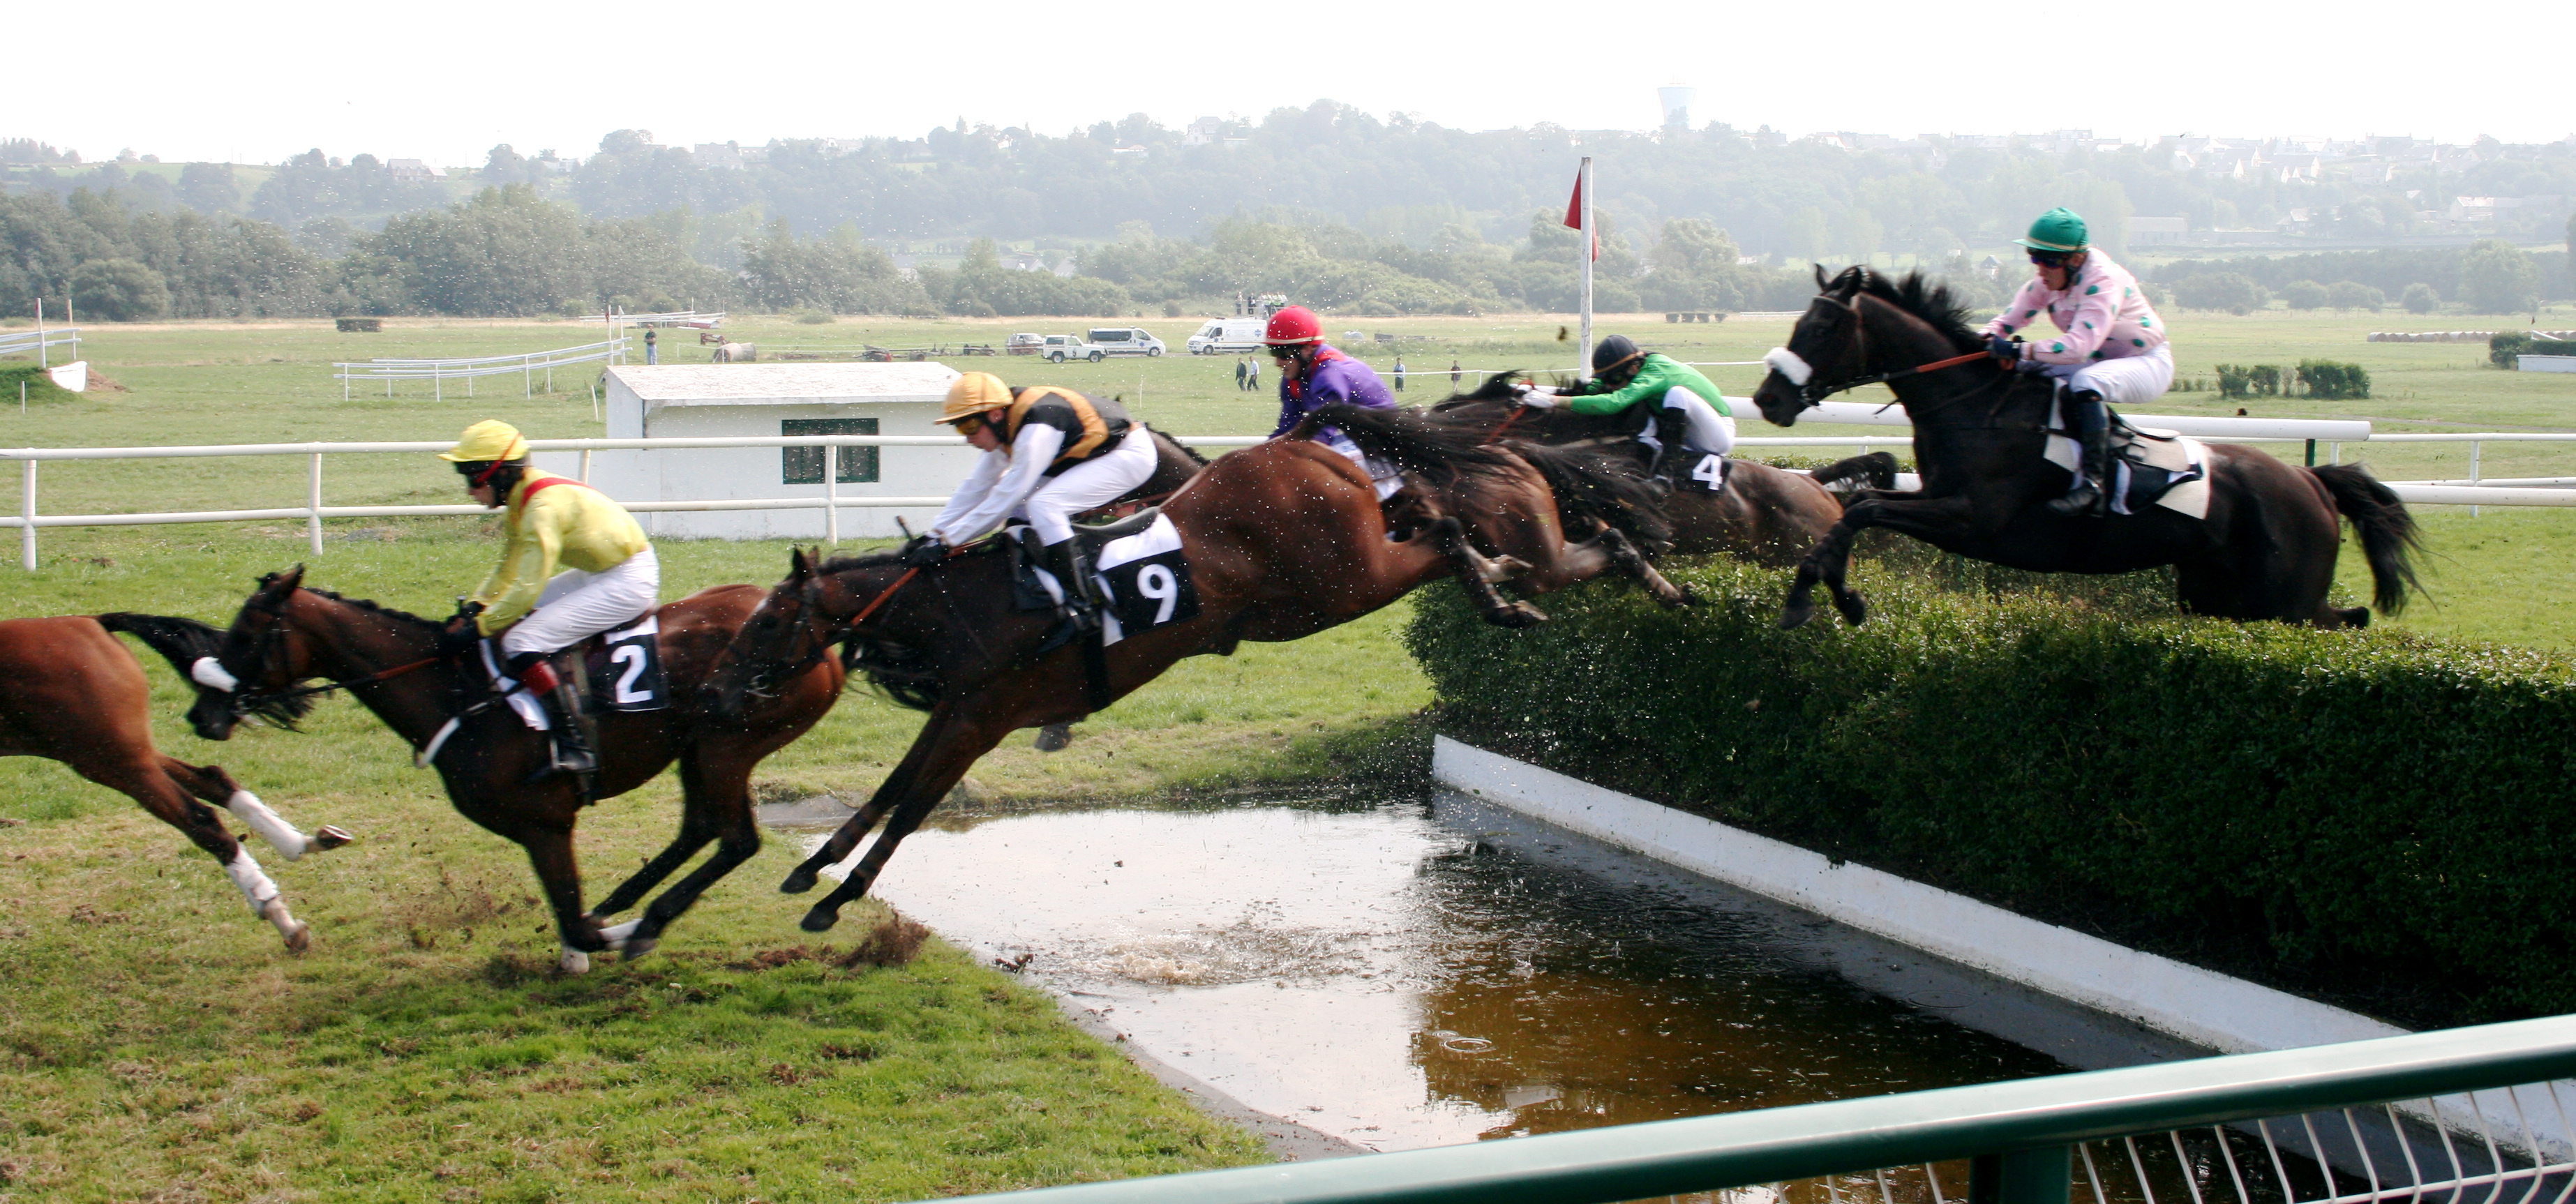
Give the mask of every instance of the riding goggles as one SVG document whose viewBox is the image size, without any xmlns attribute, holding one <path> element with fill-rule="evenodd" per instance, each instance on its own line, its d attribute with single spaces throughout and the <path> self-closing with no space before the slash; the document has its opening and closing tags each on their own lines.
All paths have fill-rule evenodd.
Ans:
<svg viewBox="0 0 2576 1204">
<path fill-rule="evenodd" d="M 1269 353 L 1274 359 L 1285 360 L 1297 357 L 1300 352 L 1306 349 L 1307 344 L 1277 344 L 1269 347 Z"/>
<path fill-rule="evenodd" d="M 2055 252 L 2033 249 L 2028 252 L 2028 260 L 2035 265 L 2046 267 L 2062 267 L 2071 256 L 2081 252 Z"/>
<path fill-rule="evenodd" d="M 952 424 L 955 431 L 961 436 L 970 437 L 984 426 L 984 420 L 980 415 L 959 418 Z"/>
</svg>

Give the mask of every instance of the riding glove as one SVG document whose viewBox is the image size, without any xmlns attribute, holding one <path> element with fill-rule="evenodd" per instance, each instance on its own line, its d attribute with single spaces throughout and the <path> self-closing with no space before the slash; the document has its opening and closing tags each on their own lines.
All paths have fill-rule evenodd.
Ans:
<svg viewBox="0 0 2576 1204">
<path fill-rule="evenodd" d="M 459 616 L 442 629 L 436 641 L 435 654 L 440 660 L 457 660 L 471 654 L 482 638 L 471 617 Z"/>
<path fill-rule="evenodd" d="M 2021 361 L 2024 343 L 1999 335 L 1989 336 L 1987 347 L 1989 354 L 1998 360 L 2010 364 Z"/>
<path fill-rule="evenodd" d="M 1551 409 L 1558 405 L 1560 399 L 1554 394 L 1540 392 L 1534 389 L 1521 396 L 1520 400 L 1523 405 L 1541 409 Z"/>
<path fill-rule="evenodd" d="M 898 563 L 908 568 L 918 569 L 934 565 L 946 557 L 949 550 L 948 545 L 943 541 L 931 536 L 920 536 L 908 543 L 898 554 Z"/>
</svg>

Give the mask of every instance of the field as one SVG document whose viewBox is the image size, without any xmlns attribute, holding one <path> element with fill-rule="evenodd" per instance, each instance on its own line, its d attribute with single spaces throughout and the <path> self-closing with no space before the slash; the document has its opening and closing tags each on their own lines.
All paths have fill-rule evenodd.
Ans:
<svg viewBox="0 0 2576 1204">
<path fill-rule="evenodd" d="M 254 729 L 219 747 L 185 733 L 183 686 L 154 658 L 158 739 L 182 760 L 223 763 L 303 826 L 336 822 L 361 834 L 358 846 L 271 870 L 317 934 L 313 953 L 288 959 L 206 858 L 124 800 L 32 758 L 0 767 L 0 1197 L 16 1199 L 888 1199 L 1256 1161 L 1256 1144 L 1195 1114 L 1002 975 L 936 942 L 909 967 L 845 969 L 833 963 L 882 912 L 852 913 L 825 956 L 791 926 L 802 905 L 770 891 L 798 851 L 779 839 L 682 922 L 657 958 L 568 980 L 550 974 L 552 940 L 516 850 L 458 818 L 396 740 L 347 702 L 326 702 L 302 735 Z M 503 417 L 544 438 L 596 434 L 587 372 L 558 372 L 557 392 L 527 399 L 501 378 L 439 404 L 420 386 L 343 402 L 328 363 L 377 355 L 490 355 L 591 341 L 595 325 L 395 320 L 382 335 L 338 335 L 325 323 L 92 326 L 84 354 L 125 389 L 0 411 L 1 444 L 46 446 L 445 438 L 474 418 Z M 1225 788 L 1339 773 L 1408 738 L 1429 691 L 1394 639 L 1401 609 L 1309 640 L 1193 661 L 1083 727 L 1070 751 L 1043 757 L 1018 740 L 976 768 L 974 789 L 1004 800 Z M 2368 330 L 2461 327 L 2475 320 L 2278 313 L 2176 316 L 2184 370 L 2325 356 L 2368 365 L 2380 396 L 2349 404 L 2271 401 L 2259 413 L 2369 417 L 2391 430 L 2576 429 L 2576 378 L 2496 372 L 2477 345 L 2364 344 Z M 223 621 L 259 573 L 310 558 L 299 523 L 45 530 L 39 571 L 16 576 L 0 615 L 139 609 Z M 2561 510 L 2426 510 L 2434 601 L 2400 620 L 2426 632 L 2540 644 L 2576 643 L 2550 600 L 2575 585 L 2576 518 Z M 488 519 L 333 522 L 313 583 L 439 614 L 495 554 Z M 304 464 L 273 458 L 46 464 L 42 508 L 53 513 L 301 505 Z M 1124 397 L 1138 414 L 1177 434 L 1266 433 L 1276 401 L 1233 391 L 1231 356 L 1048 366 L 1014 358 L 971 364 Z M 1467 368 L 1570 366 L 1556 318 L 1330 320 L 1331 329 L 1426 337 L 1351 349 L 1385 369 L 1403 348 L 1412 401 L 1440 396 L 1453 355 Z M 865 793 L 909 739 L 916 717 L 855 690 L 817 732 L 762 767 L 763 798 Z M 1013 330 L 1070 331 L 1087 323 L 745 319 L 728 328 L 766 353 L 996 341 Z M 677 792 L 667 779 L 592 811 L 582 835 L 594 888 L 667 838 Z M 335 461 L 330 504 L 458 502 L 454 474 L 425 455 Z M 665 594 L 780 575 L 784 544 L 665 542 Z M 1694 360 L 1751 360 L 1786 335 L 1785 321 L 1676 327 L 1650 315 L 1603 323 Z M 2576 450 L 2496 446 L 2484 461 L 2489 476 L 2570 473 Z M 2383 476 L 2462 475 L 2465 448 L 2371 453 Z M 2228 412 L 2205 394 L 2173 394 L 2169 412 Z M 1711 369 L 1729 393 L 1749 392 L 1759 369 Z M 1197 320 L 1142 320 L 1176 347 Z M 665 347 L 669 363 L 704 354 L 683 336 Z"/>
</svg>

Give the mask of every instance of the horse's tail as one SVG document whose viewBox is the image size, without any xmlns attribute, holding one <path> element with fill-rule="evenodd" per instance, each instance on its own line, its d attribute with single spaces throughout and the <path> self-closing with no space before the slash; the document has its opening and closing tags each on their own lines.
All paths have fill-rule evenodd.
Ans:
<svg viewBox="0 0 2576 1204">
<path fill-rule="evenodd" d="M 1872 452 L 1864 455 L 1847 458 L 1816 470 L 1812 478 L 1817 484 L 1830 488 L 1843 482 L 1858 481 L 1866 488 L 1891 491 L 1896 488 L 1896 478 L 1899 462 L 1893 454 L 1886 452 Z"/>
<path fill-rule="evenodd" d="M 1547 446 L 1513 439 L 1505 444 L 1543 477 L 1554 496 L 1560 523 L 1570 535 L 1581 528 L 1578 518 L 1598 519 L 1651 550 L 1669 546 L 1673 533 L 1654 488 L 1620 460 L 1584 449 Z"/>
<path fill-rule="evenodd" d="M 2419 527 L 2396 494 L 2358 464 L 2321 466 L 2307 468 L 2329 492 L 2338 511 L 2353 524 L 2374 577 L 2374 606 L 2385 615 L 2401 614 L 2410 593 L 2424 592 L 2409 557 L 2421 548 Z"/>
<path fill-rule="evenodd" d="M 188 618 L 124 612 L 96 615 L 96 622 L 109 631 L 134 635 L 163 657 L 182 678 L 193 680 L 192 668 L 199 659 L 218 655 L 223 639 L 223 632 L 207 624 Z"/>
<path fill-rule="evenodd" d="M 1450 489 L 1463 477 L 1488 477 L 1508 471 L 1515 459 L 1507 450 L 1485 444 L 1485 431 L 1433 420 L 1419 410 L 1365 407 L 1344 403 L 1323 406 L 1308 417 L 1313 424 L 1337 428 L 1367 456 L 1420 474 L 1437 488 Z"/>
</svg>

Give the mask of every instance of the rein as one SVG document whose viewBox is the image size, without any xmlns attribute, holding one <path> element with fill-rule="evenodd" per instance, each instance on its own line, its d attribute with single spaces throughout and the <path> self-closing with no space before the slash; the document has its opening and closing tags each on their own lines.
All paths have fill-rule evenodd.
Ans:
<svg viewBox="0 0 2576 1204">
<path fill-rule="evenodd" d="M 260 692 L 255 696 L 262 701 L 298 699 L 389 680 L 437 664 L 439 658 L 431 657 L 357 677 L 313 686 L 292 688 L 270 692 Z"/>
<path fill-rule="evenodd" d="M 1818 383 L 1800 386 L 1800 399 L 1812 406 L 1835 394 L 1888 381 L 1963 365 L 1989 356 L 1988 352 L 1980 350 L 1945 359 L 1877 374 L 1859 377 L 1829 386 Z"/>
<path fill-rule="evenodd" d="M 1502 437 L 1524 412 L 1532 408 L 1524 404 L 1515 406 L 1509 414 L 1486 435 L 1481 444 L 1491 444 Z"/>
</svg>

